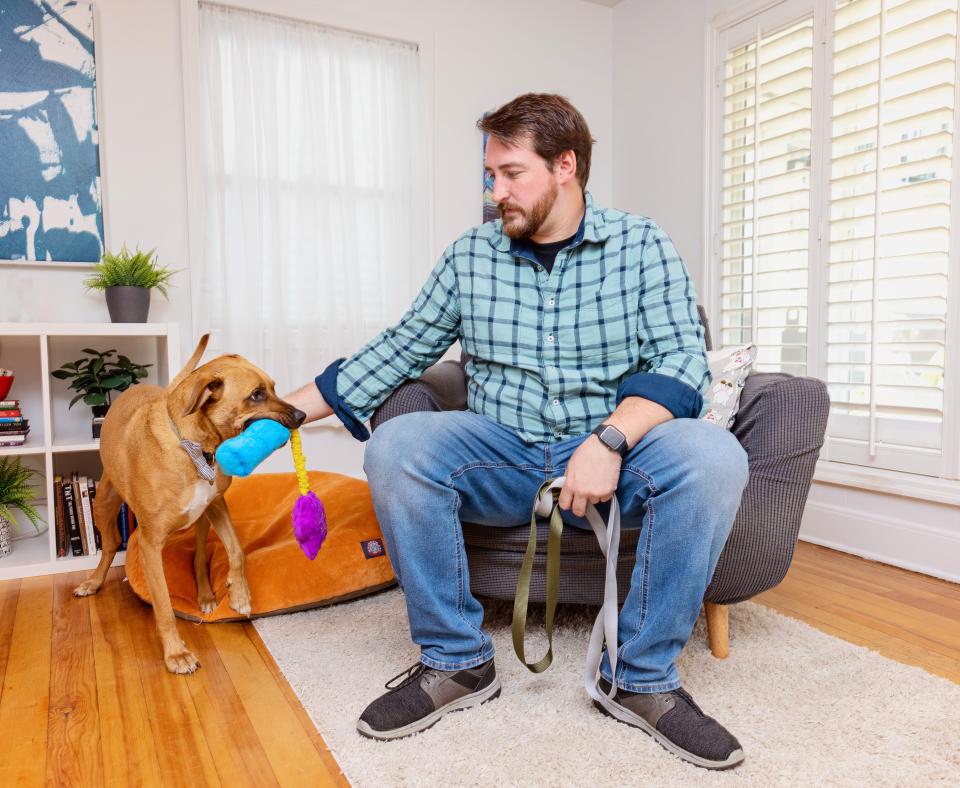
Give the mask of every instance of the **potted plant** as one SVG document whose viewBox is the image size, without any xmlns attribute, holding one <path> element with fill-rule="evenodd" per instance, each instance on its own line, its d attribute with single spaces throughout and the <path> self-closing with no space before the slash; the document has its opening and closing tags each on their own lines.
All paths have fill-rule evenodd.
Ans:
<svg viewBox="0 0 960 788">
<path fill-rule="evenodd" d="M 99 438 L 99 426 L 111 403 L 111 395 L 125 390 L 147 376 L 147 370 L 153 364 L 141 364 L 131 361 L 126 355 L 117 355 L 116 349 L 103 351 L 87 348 L 82 351 L 88 356 L 65 364 L 50 374 L 56 378 L 62 380 L 71 380 L 69 388 L 79 392 L 69 403 L 70 408 L 81 399 L 92 408 L 94 418 L 93 437 Z"/>
<path fill-rule="evenodd" d="M 11 551 L 12 533 L 14 529 L 14 509 L 21 511 L 39 533 L 39 525 L 42 519 L 39 512 L 31 503 L 34 499 L 34 491 L 30 483 L 35 476 L 40 476 L 38 472 L 22 464 L 20 457 L 2 457 L 0 461 L 0 556 L 8 555 Z"/>
<path fill-rule="evenodd" d="M 176 271 L 160 266 L 157 261 L 156 250 L 144 252 L 137 248 L 133 253 L 123 244 L 119 253 L 104 252 L 101 261 L 94 266 L 94 275 L 83 281 L 87 290 L 104 290 L 111 322 L 146 322 L 150 304 L 150 290 L 156 288 L 166 299 L 171 278 Z"/>
</svg>

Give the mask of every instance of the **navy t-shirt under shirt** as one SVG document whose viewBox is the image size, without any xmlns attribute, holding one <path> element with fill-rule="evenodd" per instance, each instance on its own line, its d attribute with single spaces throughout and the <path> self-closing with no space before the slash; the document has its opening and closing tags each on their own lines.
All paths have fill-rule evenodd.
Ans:
<svg viewBox="0 0 960 788">
<path fill-rule="evenodd" d="M 568 238 L 560 241 L 544 243 L 537 243 L 527 239 L 525 243 L 539 261 L 546 269 L 549 274 L 552 270 L 556 256 L 560 250 L 571 244 L 576 238 L 578 233 L 575 233 Z"/>
</svg>

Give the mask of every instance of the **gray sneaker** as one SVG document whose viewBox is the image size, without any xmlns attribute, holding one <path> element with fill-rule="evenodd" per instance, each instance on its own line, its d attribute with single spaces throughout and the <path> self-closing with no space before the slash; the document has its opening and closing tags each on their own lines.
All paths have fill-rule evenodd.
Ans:
<svg viewBox="0 0 960 788">
<path fill-rule="evenodd" d="M 389 681 L 385 686 L 389 691 L 372 702 L 361 715 L 357 724 L 358 732 L 367 737 L 382 740 L 389 740 L 411 735 L 431 727 L 446 713 L 475 706 L 499 696 L 501 685 L 492 659 L 474 668 L 455 671 L 444 671 L 431 668 L 419 663 Z"/>
<path fill-rule="evenodd" d="M 730 769 L 740 764 L 745 757 L 739 741 L 714 719 L 704 714 L 687 692 L 681 689 L 660 693 L 634 693 L 619 689 L 613 699 L 605 698 L 602 703 L 594 700 L 594 705 L 602 712 L 649 734 L 669 752 L 690 763 L 705 768 L 717 770 Z M 611 683 L 601 677 L 598 689 L 605 694 L 610 691 Z"/>
</svg>

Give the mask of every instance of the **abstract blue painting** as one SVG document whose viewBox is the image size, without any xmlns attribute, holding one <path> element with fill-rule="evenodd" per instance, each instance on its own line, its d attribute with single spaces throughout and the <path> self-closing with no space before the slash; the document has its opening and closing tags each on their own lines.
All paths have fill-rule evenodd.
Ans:
<svg viewBox="0 0 960 788">
<path fill-rule="evenodd" d="M 74 0 L 1 0 L 0 5 L 0 260 L 95 262 L 100 259 L 104 243 L 99 150 L 95 95 L 96 91 L 93 11 L 91 4 Z"/>
</svg>

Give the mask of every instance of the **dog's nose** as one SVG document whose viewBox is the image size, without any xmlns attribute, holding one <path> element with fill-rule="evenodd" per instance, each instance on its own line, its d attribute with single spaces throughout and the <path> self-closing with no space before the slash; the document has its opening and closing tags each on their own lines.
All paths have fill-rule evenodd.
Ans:
<svg viewBox="0 0 960 788">
<path fill-rule="evenodd" d="M 302 425 L 306 418 L 306 414 L 298 409 L 294 409 L 292 416 L 295 422 L 297 427 Z"/>
</svg>

